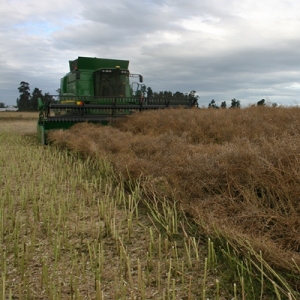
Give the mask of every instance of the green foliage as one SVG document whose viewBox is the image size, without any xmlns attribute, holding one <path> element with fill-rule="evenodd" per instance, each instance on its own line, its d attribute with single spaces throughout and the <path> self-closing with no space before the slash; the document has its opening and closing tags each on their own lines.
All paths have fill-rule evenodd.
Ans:
<svg viewBox="0 0 300 300">
<path fill-rule="evenodd" d="M 142 85 L 140 90 L 137 90 L 136 95 L 136 96 L 140 97 L 142 94 L 143 96 L 147 95 L 147 98 L 187 98 L 192 99 L 195 101 L 195 105 L 199 106 L 198 105 L 197 101 L 199 97 L 199 96 L 196 95 L 196 91 L 194 90 L 193 90 L 189 93 L 185 93 L 178 91 L 177 90 L 174 94 L 170 91 L 166 91 L 154 92 L 151 87 L 146 87 L 146 85 Z"/>
<path fill-rule="evenodd" d="M 216 103 L 214 99 L 212 99 L 208 106 L 208 108 L 217 108 L 218 110 L 219 107 Z"/>
<path fill-rule="evenodd" d="M 184 94 L 181 92 L 177 91 L 177 92 L 173 94 L 173 97 L 179 97 L 177 98 L 181 97 L 184 97 Z"/>
<path fill-rule="evenodd" d="M 240 108 L 241 104 L 240 105 L 240 100 L 238 100 L 234 98 L 231 100 L 231 108 Z"/>
<path fill-rule="evenodd" d="M 31 105 L 30 104 L 30 90 L 29 83 L 22 81 L 18 89 L 19 90 L 20 96 L 17 100 L 17 106 L 19 111 L 25 111 L 30 110 Z"/>
<path fill-rule="evenodd" d="M 42 91 L 40 90 L 41 89 L 35 88 L 30 99 L 30 110 L 33 111 L 39 110 L 38 109 L 38 98 L 43 98 Z"/>
<path fill-rule="evenodd" d="M 197 94 L 196 96 L 196 92 L 197 91 L 193 90 L 187 95 L 186 95 L 190 100 L 191 101 L 193 102 L 192 105 L 197 107 L 199 106 L 198 101 L 199 96 Z"/>
<path fill-rule="evenodd" d="M 38 98 L 41 98 L 44 102 L 47 101 L 53 101 L 53 97 L 48 94 L 50 93 L 45 93 L 44 96 L 41 89 L 35 88 L 31 96 L 30 90 L 29 83 L 22 81 L 18 89 L 20 93 L 20 97 L 17 100 L 17 106 L 19 111 L 38 111 Z"/>
<path fill-rule="evenodd" d="M 55 101 L 53 97 L 53 95 L 52 97 L 49 93 L 45 93 L 42 97 L 43 102 L 53 102 L 51 103 L 56 102 L 58 102 L 58 100 Z"/>
<path fill-rule="evenodd" d="M 257 106 L 264 106 L 265 104 L 265 99 L 263 99 L 257 102 Z"/>
<path fill-rule="evenodd" d="M 224 101 L 222 102 L 220 107 L 223 108 L 227 108 L 227 106 L 226 101 Z"/>
<path fill-rule="evenodd" d="M 147 90 L 147 96 L 148 98 L 152 98 L 153 96 L 153 91 L 151 87 L 148 87 Z"/>
<path fill-rule="evenodd" d="M 141 92 L 144 97 L 146 93 L 146 85 L 142 85 L 141 88 Z"/>
<path fill-rule="evenodd" d="M 170 91 L 162 91 L 158 92 L 154 92 L 154 97 L 161 98 L 169 98 L 173 96 L 172 92 Z"/>
</svg>

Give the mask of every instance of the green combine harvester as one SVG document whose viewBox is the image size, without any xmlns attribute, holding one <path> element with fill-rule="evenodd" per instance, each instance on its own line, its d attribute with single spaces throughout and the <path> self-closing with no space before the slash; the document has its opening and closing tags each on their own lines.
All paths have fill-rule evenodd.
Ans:
<svg viewBox="0 0 300 300">
<path fill-rule="evenodd" d="M 139 74 L 131 74 L 128 69 L 129 61 L 123 60 L 83 57 L 78 57 L 77 59 L 69 62 L 70 72 L 61 79 L 60 90 L 60 95 L 50 97 L 52 100 L 45 103 L 40 99 L 38 104 L 39 116 L 37 127 L 38 137 L 42 144 L 47 144 L 47 134 L 50 130 L 63 129 L 68 129 L 73 125 L 80 122 L 85 122 L 100 123 L 104 125 L 111 123 L 114 119 L 128 115 L 134 112 L 157 109 L 163 109 L 173 107 L 184 107 L 189 108 L 196 105 L 197 99 L 191 96 L 181 97 L 161 98 L 145 97 L 145 87 L 143 84 L 143 77 Z"/>
</svg>

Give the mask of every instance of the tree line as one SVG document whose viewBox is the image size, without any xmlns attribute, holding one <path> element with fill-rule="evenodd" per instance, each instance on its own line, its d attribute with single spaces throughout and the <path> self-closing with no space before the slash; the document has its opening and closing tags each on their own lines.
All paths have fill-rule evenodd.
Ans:
<svg viewBox="0 0 300 300">
<path fill-rule="evenodd" d="M 194 98 L 198 98 L 198 96 L 196 96 L 196 91 L 194 90 L 188 93 L 183 93 L 179 91 L 172 93 L 171 91 L 167 91 L 153 92 L 152 88 L 150 87 L 146 87 L 144 84 L 139 92 L 138 90 L 139 93 L 148 98 L 170 98 L 174 97 L 181 98 L 188 98 L 192 97 Z"/>
<path fill-rule="evenodd" d="M 214 108 L 218 109 L 220 108 L 222 109 L 227 108 L 227 104 L 226 101 L 221 102 L 221 103 L 219 106 L 213 98 L 208 105 L 208 108 Z M 241 101 L 234 98 L 231 100 L 231 104 L 230 108 L 240 108 L 241 106 Z M 258 103 L 251 105 L 254 106 L 265 106 L 267 105 L 265 99 L 262 99 L 257 102 Z M 272 103 L 271 105 L 272 107 L 276 107 L 279 106 L 275 103 Z"/>
<path fill-rule="evenodd" d="M 29 83 L 22 81 L 18 88 L 20 95 L 16 100 L 18 111 L 38 111 L 38 97 L 44 102 L 50 102 L 55 101 L 53 97 L 48 93 L 43 93 L 39 88 L 35 88 L 31 94 L 30 89 Z M 189 93 L 183 93 L 179 91 L 173 93 L 170 91 L 166 91 L 154 92 L 151 87 L 146 87 L 144 84 L 138 92 L 138 96 L 144 95 L 142 96 L 149 98 L 181 98 L 183 97 L 195 99 L 195 102 L 197 105 L 198 97 L 195 90 L 193 90 Z M 223 108 L 227 108 L 227 104 L 224 100 L 219 106 L 213 98 L 208 105 L 208 108 L 217 108 L 215 109 Z M 241 101 L 234 98 L 231 101 L 230 108 L 241 108 Z M 263 100 L 258 101 L 256 105 L 258 106 L 262 106 L 266 105 L 265 99 L 261 99 Z M 0 108 L 6 108 L 5 103 L 0 102 Z M 273 102 L 272 106 L 277 106 L 277 104 Z"/>
<path fill-rule="evenodd" d="M 31 95 L 30 91 L 30 87 L 28 82 L 22 81 L 18 89 L 20 94 L 19 99 L 18 97 L 16 101 L 17 103 L 17 107 L 19 111 L 38 111 L 38 98 L 41 98 L 43 102 L 49 101 L 53 101 L 53 97 L 47 93 L 43 94 L 41 90 L 37 88 L 36 87 L 33 91 Z"/>
<path fill-rule="evenodd" d="M 226 101 L 221 102 L 221 103 L 220 107 L 213 98 L 209 104 L 208 103 L 208 108 L 217 108 L 215 109 L 224 108 L 222 109 L 227 108 L 227 104 Z M 241 106 L 241 101 L 234 98 L 231 100 L 231 104 L 230 108 L 240 108 Z"/>
</svg>

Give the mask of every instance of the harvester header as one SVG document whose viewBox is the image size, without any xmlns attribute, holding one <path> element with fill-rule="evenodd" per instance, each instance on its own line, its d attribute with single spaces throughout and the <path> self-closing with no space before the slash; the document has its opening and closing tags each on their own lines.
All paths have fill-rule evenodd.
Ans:
<svg viewBox="0 0 300 300">
<path fill-rule="evenodd" d="M 69 62 L 70 71 L 61 80 L 59 95 L 51 96 L 52 100 L 45 103 L 39 99 L 39 118 L 37 126 L 39 140 L 43 144 L 47 144 L 47 133 L 51 130 L 62 129 L 66 129 L 79 122 L 85 122 L 100 123 L 105 125 L 111 123 L 115 118 L 122 117 L 137 112 L 160 109 L 182 107 L 189 108 L 195 106 L 197 99 L 192 96 L 161 98 L 146 97 L 145 92 L 146 88 L 144 84 L 142 75 L 138 74 L 133 74 L 129 72 L 129 61 L 125 60 L 85 57 L 80 57 Z"/>
</svg>

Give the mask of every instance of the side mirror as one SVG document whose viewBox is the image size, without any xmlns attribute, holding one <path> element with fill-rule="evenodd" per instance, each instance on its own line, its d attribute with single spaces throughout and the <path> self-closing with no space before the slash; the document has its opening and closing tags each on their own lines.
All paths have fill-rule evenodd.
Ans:
<svg viewBox="0 0 300 300">
<path fill-rule="evenodd" d="M 80 71 L 77 70 L 76 73 L 76 79 L 80 79 Z"/>
</svg>

